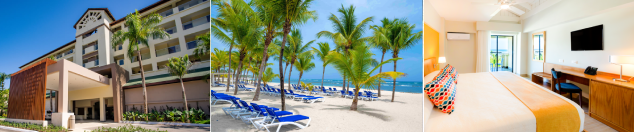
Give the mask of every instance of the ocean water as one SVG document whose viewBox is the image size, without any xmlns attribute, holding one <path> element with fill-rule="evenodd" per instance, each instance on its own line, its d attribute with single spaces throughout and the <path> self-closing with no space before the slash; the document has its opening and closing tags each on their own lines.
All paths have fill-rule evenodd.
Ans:
<svg viewBox="0 0 634 132">
<path fill-rule="evenodd" d="M 422 93 L 424 84 L 422 82 L 406 81 L 398 81 L 397 79 L 396 83 L 396 87 L 395 88 L 397 92 Z M 339 87 L 343 86 L 343 80 L 323 79 L 324 87 L 328 88 L 329 87 Z M 390 91 L 392 91 L 393 87 L 393 81 L 386 81 L 382 83 L 381 84 L 381 90 Z M 312 85 L 319 86 L 321 85 L 321 79 L 302 79 L 301 81 L 305 83 L 312 83 Z M 291 79 L 291 84 L 297 84 L 298 80 L 296 79 Z M 270 82 L 276 83 L 279 83 L 279 79 L 275 79 Z M 288 84 L 288 80 L 286 78 L 285 80 L 285 84 Z M 377 87 L 375 85 L 374 89 L 375 91 Z M 351 88 L 355 86 L 350 85 Z"/>
</svg>

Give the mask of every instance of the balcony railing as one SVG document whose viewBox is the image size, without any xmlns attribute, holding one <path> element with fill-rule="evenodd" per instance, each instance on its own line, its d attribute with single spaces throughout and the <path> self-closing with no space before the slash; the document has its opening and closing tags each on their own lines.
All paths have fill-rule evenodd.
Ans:
<svg viewBox="0 0 634 132">
<path fill-rule="evenodd" d="M 187 44 L 187 49 L 190 50 L 188 49 L 193 49 L 197 47 L 198 45 L 198 40 L 194 40 L 194 41 L 187 42 L 186 46 Z"/>
<path fill-rule="evenodd" d="M 141 57 L 142 60 L 145 60 L 150 58 L 150 54 L 148 53 L 144 54 L 142 54 Z M 133 56 L 134 59 L 131 60 L 131 62 L 137 62 L 137 58 L 136 60 L 137 56 Z"/>
<path fill-rule="evenodd" d="M 96 44 L 85 48 L 84 50 L 83 48 L 83 54 L 90 53 L 90 52 L 98 50 L 98 45 Z"/>
<path fill-rule="evenodd" d="M 210 22 L 210 15 L 206 15 L 208 16 L 201 17 L 191 21 L 187 22 L 183 24 L 183 29 L 185 30 L 195 27 L 199 25 L 205 24 Z"/>
<path fill-rule="evenodd" d="M 185 3 L 179 6 L 178 7 L 179 11 L 181 11 L 194 6 L 206 1 L 208 0 L 192 0 L 192 1 Z"/>
<path fill-rule="evenodd" d="M 160 13 L 158 14 L 162 16 L 162 17 L 166 17 L 172 15 L 173 14 L 173 10 L 171 9 L 168 10 Z"/>
<path fill-rule="evenodd" d="M 74 53 L 74 50 L 72 49 L 64 53 L 64 55 L 68 55 Z"/>
<path fill-rule="evenodd" d="M 97 65 L 98 65 L 98 60 L 93 61 L 87 62 L 83 64 L 83 67 L 88 68 L 93 67 Z"/>
<path fill-rule="evenodd" d="M 168 54 L 177 53 L 175 52 L 180 52 L 180 48 L 179 45 L 174 45 L 176 46 L 169 47 L 164 49 L 156 50 L 156 55 L 157 57 L 160 56 Z"/>
<path fill-rule="evenodd" d="M 56 54 L 56 59 L 59 59 L 63 57 L 63 54 L 58 54 L 57 56 Z"/>
<path fill-rule="evenodd" d="M 97 33 L 97 29 L 96 29 L 92 31 L 83 35 L 83 38 L 86 38 L 92 35 Z"/>
<path fill-rule="evenodd" d="M 177 32 L 176 28 L 174 27 L 169 28 L 163 30 L 169 34 L 173 34 Z M 153 39 L 159 39 L 157 37 L 153 37 Z"/>
</svg>

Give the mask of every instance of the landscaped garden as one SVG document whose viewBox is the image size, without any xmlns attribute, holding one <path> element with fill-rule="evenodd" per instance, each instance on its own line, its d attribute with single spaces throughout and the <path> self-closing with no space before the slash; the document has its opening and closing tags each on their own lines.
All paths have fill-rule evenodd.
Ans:
<svg viewBox="0 0 634 132">
<path fill-rule="evenodd" d="M 24 123 L 18 123 L 12 122 L 0 121 L 0 126 L 4 126 L 16 128 L 32 130 L 36 131 L 45 132 L 64 132 L 68 131 L 68 130 L 62 127 L 50 125 L 46 127 L 43 126 L 38 124 Z"/>
<path fill-rule="evenodd" d="M 203 124 L 209 124 L 209 118 L 202 108 L 189 108 L 189 112 L 183 108 L 179 108 L 167 106 L 163 107 L 157 108 L 156 107 L 152 108 L 148 114 L 144 114 L 144 113 L 133 106 L 132 111 L 124 112 L 123 115 L 123 121 L 145 121 L 168 122 L 176 122 L 187 123 L 187 119 L 189 119 L 190 123 Z"/>
</svg>

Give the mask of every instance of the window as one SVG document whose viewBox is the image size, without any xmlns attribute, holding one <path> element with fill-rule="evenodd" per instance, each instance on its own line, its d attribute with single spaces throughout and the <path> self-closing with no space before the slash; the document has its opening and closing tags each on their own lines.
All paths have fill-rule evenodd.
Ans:
<svg viewBox="0 0 634 132">
<path fill-rule="evenodd" d="M 537 61 L 544 62 L 545 58 L 545 36 L 545 31 L 541 32 L 539 32 L 532 34 L 533 40 L 532 38 L 533 48 L 533 53 L 532 51 L 533 56 L 532 57 L 534 61 Z"/>
<path fill-rule="evenodd" d="M 188 42 L 187 43 L 187 48 L 190 49 L 196 48 L 198 44 L 198 41 L 196 40 Z"/>
<path fill-rule="evenodd" d="M 124 65 L 124 59 L 119 59 L 121 60 L 118 60 L 119 65 Z"/>
<path fill-rule="evenodd" d="M 118 45 L 117 51 L 118 50 L 122 50 L 122 44 Z"/>
</svg>

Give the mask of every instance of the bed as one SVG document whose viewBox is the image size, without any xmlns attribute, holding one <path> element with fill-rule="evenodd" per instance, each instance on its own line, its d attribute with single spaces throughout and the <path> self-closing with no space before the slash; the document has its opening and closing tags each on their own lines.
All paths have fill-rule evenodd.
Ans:
<svg viewBox="0 0 634 132">
<path fill-rule="evenodd" d="M 424 96 L 424 128 L 426 132 L 447 131 L 515 131 L 531 132 L 540 131 L 583 131 L 583 123 L 585 115 L 581 107 L 574 102 L 562 96 L 509 72 L 485 72 L 481 73 L 471 73 L 459 74 L 458 82 L 456 87 L 455 110 L 452 114 L 443 113 L 438 109 L 434 107 L 429 100 L 428 96 Z M 440 71 L 435 71 L 429 72 L 425 71 L 424 83 L 430 82 Z M 434 65 L 432 61 L 424 61 L 426 65 Z"/>
</svg>

